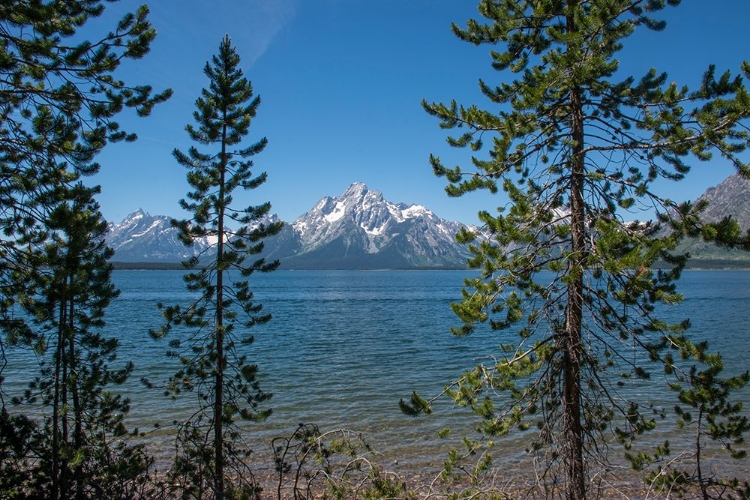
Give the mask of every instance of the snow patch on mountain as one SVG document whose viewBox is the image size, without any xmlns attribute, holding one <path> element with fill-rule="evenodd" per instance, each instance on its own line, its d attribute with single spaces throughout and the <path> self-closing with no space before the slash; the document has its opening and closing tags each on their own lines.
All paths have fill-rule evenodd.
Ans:
<svg viewBox="0 0 750 500">
<path fill-rule="evenodd" d="M 326 221 L 332 223 L 340 219 L 345 216 L 346 212 L 346 207 L 342 202 L 337 202 L 335 205 L 333 210 L 325 216 Z"/>
</svg>

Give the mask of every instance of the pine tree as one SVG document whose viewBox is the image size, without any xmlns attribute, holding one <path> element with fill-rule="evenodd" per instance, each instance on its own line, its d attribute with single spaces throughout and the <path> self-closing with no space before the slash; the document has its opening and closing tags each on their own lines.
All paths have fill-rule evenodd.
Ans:
<svg viewBox="0 0 750 500">
<path fill-rule="evenodd" d="M 663 7 L 679 5 L 679 0 L 480 0 L 479 11 L 486 21 L 470 20 L 465 29 L 453 25 L 454 33 L 465 42 L 493 45 L 492 66 L 508 79 L 496 86 L 481 80 L 479 85 L 492 108 L 423 102 L 424 109 L 439 120 L 441 128 L 462 130 L 447 140 L 450 146 L 472 150 L 471 168 L 448 168 L 435 156 L 430 156 L 434 173 L 448 180 L 447 195 L 457 197 L 476 190 L 504 191 L 510 202 L 495 213 L 480 211 L 483 232 L 462 231 L 457 237 L 473 252 L 469 265 L 482 273 L 466 281 L 462 302 L 452 306 L 464 325 L 453 332 L 464 336 L 485 322 L 494 330 L 510 329 L 520 335 L 517 343 L 504 343 L 495 364 L 481 365 L 461 377 L 449 391 L 458 404 L 469 406 L 482 418 L 483 441 L 467 441 L 469 454 L 481 455 L 476 471 L 492 467 L 491 448 L 480 454 L 482 442 L 489 443 L 517 428 L 523 431 L 536 427 L 538 432 L 528 450 L 544 459 L 543 488 L 561 487 L 567 499 L 583 499 L 592 491 L 593 480 L 604 478 L 610 469 L 606 451 L 613 435 L 630 450 L 638 435 L 655 427 L 656 417 L 667 410 L 650 408 L 626 389 L 661 369 L 672 375 L 690 370 L 675 352 L 701 363 L 686 332 L 690 321 L 669 324 L 659 317 L 659 310 L 681 301 L 676 285 L 687 256 L 672 253 L 681 236 L 690 235 L 726 243 L 740 240 L 739 228 L 731 219 L 712 225 L 700 222 L 701 205 L 678 204 L 654 192 L 655 180 L 683 180 L 694 160 L 708 162 L 718 152 L 747 176 L 750 169 L 738 156 L 747 146 L 748 134 L 739 124 L 750 114 L 750 99 L 740 78 L 708 68 L 698 89 L 678 86 L 653 69 L 639 79 L 619 76 L 617 54 L 626 38 L 641 27 L 659 31 L 666 25 L 652 16 Z M 416 394 L 401 408 L 410 413 L 430 411 L 430 403 Z M 655 214 L 657 222 L 632 221 Z M 744 63 L 741 70 L 749 77 L 750 65 Z M 461 456 L 454 452 L 447 468 Z"/>
<path fill-rule="evenodd" d="M 750 498 L 750 482 L 745 478 L 736 478 L 722 470 L 710 470 L 705 466 L 703 457 L 708 454 L 726 453 L 732 459 L 745 459 L 747 454 L 744 434 L 750 430 L 750 421 L 741 403 L 730 399 L 736 391 L 746 386 L 750 380 L 750 373 L 746 371 L 736 376 L 722 377 L 723 363 L 721 355 L 707 353 L 708 342 L 694 343 L 685 342 L 680 349 L 680 357 L 697 360 L 701 365 L 694 364 L 676 374 L 675 380 L 669 384 L 670 389 L 678 393 L 678 402 L 675 407 L 677 428 L 688 430 L 687 435 L 693 439 L 692 447 L 681 449 L 667 440 L 651 452 L 628 453 L 627 457 L 636 470 L 651 470 L 647 477 L 647 483 L 660 493 L 682 496 L 689 494 L 697 487 L 699 496 L 705 500 L 714 498 Z"/>
<path fill-rule="evenodd" d="M 0 242 L 0 312 L 5 338 L 0 337 L 0 348 L 5 350 L 6 342 L 40 345 L 27 326 L 13 316 L 13 307 L 27 295 L 24 284 L 33 282 L 32 276 L 36 269 L 28 248 L 42 243 L 48 235 L 45 225 L 51 207 L 44 204 L 49 191 L 69 181 L 71 175 L 91 175 L 99 169 L 94 157 L 110 141 L 134 141 L 136 136 L 121 129 L 114 117 L 130 107 L 140 116 L 147 116 L 155 105 L 171 96 L 170 90 L 154 95 L 149 85 L 129 85 L 115 77 L 116 70 L 125 59 L 137 60 L 147 54 L 156 32 L 147 19 L 148 10 L 145 5 L 118 21 L 114 30 L 94 39 L 82 39 L 80 32 L 90 20 L 103 14 L 106 2 L 102 0 L 64 0 L 52 2 L 17 0 L 0 2 L 0 212 L 0 225 L 4 229 Z"/>
<path fill-rule="evenodd" d="M 109 250 L 101 244 L 105 228 L 93 197 L 99 191 L 81 186 L 79 177 L 99 171 L 94 157 L 110 142 L 136 140 L 136 135 L 122 130 L 114 118 L 129 107 L 142 117 L 170 96 L 170 90 L 154 95 L 150 86 L 127 84 L 114 76 L 122 61 L 140 59 L 147 53 L 156 33 L 148 21 L 146 5 L 120 19 L 113 30 L 96 37 L 88 22 L 104 13 L 104 0 L 63 0 L 52 2 L 17 0 L 0 2 L 0 223 L 3 229 L 0 246 L 0 354 L 4 355 L 7 345 L 31 346 L 45 362 L 43 374 L 32 382 L 26 395 L 12 402 L 42 404 L 43 425 L 14 409 L 2 391 L 2 364 L 0 368 L 0 392 L 3 430 L 13 430 L 0 441 L 0 480 L 4 493 L 45 497 L 128 496 L 126 484 L 143 464 L 137 448 L 128 448 L 122 440 L 122 417 L 129 403 L 109 391 L 127 376 L 129 368 L 112 370 L 107 365 L 115 358 L 117 342 L 99 335 L 105 307 L 116 294 L 110 283 Z"/>
<path fill-rule="evenodd" d="M 172 355 L 179 358 L 182 368 L 170 379 L 169 388 L 174 395 L 184 392 L 197 392 L 200 406 L 189 420 L 180 424 L 178 439 L 180 451 L 175 461 L 174 474 L 184 476 L 188 484 L 181 488 L 202 499 L 211 494 L 218 500 L 240 490 L 256 494 L 255 484 L 248 484 L 245 459 L 248 452 L 241 447 L 241 431 L 236 420 L 264 420 L 270 413 L 270 409 L 260 410 L 259 405 L 271 396 L 261 390 L 256 379 L 257 366 L 249 363 L 243 351 L 254 339 L 244 331 L 235 331 L 236 324 L 247 328 L 267 322 L 271 319 L 254 300 L 247 278 L 255 272 L 270 272 L 278 267 L 279 261 L 267 262 L 261 257 L 246 264 L 246 258 L 263 252 L 263 239 L 278 233 L 282 226 L 281 222 L 268 222 L 266 218 L 271 207 L 269 203 L 238 209 L 232 207 L 232 194 L 237 188 L 254 189 L 266 182 L 267 173 L 253 174 L 251 157 L 263 151 L 267 143 L 266 138 L 240 148 L 261 101 L 239 67 L 240 59 L 227 36 L 219 46 L 219 51 L 205 67 L 204 72 L 210 83 L 196 102 L 195 125 L 188 125 L 186 129 L 191 139 L 198 144 L 217 148 L 205 154 L 192 146 L 186 154 L 178 150 L 173 152 L 177 162 L 188 169 L 187 179 L 193 190 L 180 203 L 181 207 L 192 214 L 191 220 L 172 221 L 185 245 L 192 245 L 197 238 L 211 237 L 217 241 L 215 255 L 195 257 L 184 263 L 189 268 L 201 267 L 185 276 L 187 289 L 198 294 L 198 299 L 186 306 L 162 307 L 167 323 L 152 335 L 162 337 L 175 325 L 185 326 L 185 337 L 171 341 Z M 229 484 L 229 476 L 238 483 L 236 487 Z M 229 223 L 239 224 L 239 229 L 230 229 Z"/>
<path fill-rule="evenodd" d="M 120 368 L 111 368 L 109 364 L 116 360 L 117 340 L 104 337 L 101 332 L 105 309 L 118 293 L 111 281 L 112 266 L 107 262 L 113 252 L 105 244 L 106 225 L 93 198 L 99 188 L 87 188 L 75 179 L 49 192 L 50 204 L 55 204 L 47 222 L 47 239 L 32 251 L 42 265 L 27 288 L 34 291 L 23 303 L 36 335 L 44 339 L 41 374 L 34 379 L 24 397 L 13 399 L 18 409 L 41 404 L 44 422 L 27 435 L 30 450 L 35 454 L 22 457 L 27 467 L 22 485 L 24 493 L 52 498 L 129 497 L 136 491 L 150 463 L 141 446 L 130 447 L 125 440 L 127 431 L 122 420 L 129 410 L 129 401 L 114 392 L 114 387 L 124 382 L 132 370 L 132 362 Z"/>
</svg>

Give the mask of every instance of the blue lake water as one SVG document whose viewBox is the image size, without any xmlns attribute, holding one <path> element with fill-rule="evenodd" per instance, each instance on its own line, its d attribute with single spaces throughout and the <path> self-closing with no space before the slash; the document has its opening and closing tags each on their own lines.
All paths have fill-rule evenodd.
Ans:
<svg viewBox="0 0 750 500">
<path fill-rule="evenodd" d="M 273 317 L 273 321 L 252 330 L 256 342 L 247 348 L 250 362 L 258 363 L 262 388 L 275 395 L 267 404 L 274 412 L 265 423 L 248 425 L 248 440 L 263 449 L 268 448 L 272 437 L 291 434 L 299 422 L 315 423 L 325 430 L 344 428 L 365 433 L 373 446 L 389 457 L 417 464 L 429 457 L 442 460 L 450 444 L 436 439 L 438 430 L 447 426 L 469 429 L 472 423 L 468 410 L 441 405 L 433 416 L 415 419 L 400 414 L 397 400 L 408 397 L 414 389 L 426 396 L 436 394 L 451 380 L 497 351 L 497 344 L 515 339 L 512 332 L 497 333 L 482 328 L 469 337 L 452 337 L 448 327 L 458 325 L 449 304 L 459 299 L 463 278 L 474 274 L 470 271 L 280 271 L 251 278 L 255 297 Z M 153 341 L 147 331 L 163 322 L 155 304 L 185 304 L 190 297 L 184 289 L 181 271 L 116 271 L 113 277 L 122 294 L 107 311 L 107 333 L 121 339 L 120 360 L 134 360 L 137 369 L 124 389 L 132 399 L 131 423 L 146 432 L 157 422 L 165 425 L 186 415 L 193 402 L 190 394 L 176 401 L 165 398 L 159 390 L 147 389 L 137 382 L 144 376 L 155 382 L 163 381 L 175 370 L 175 362 L 165 357 L 167 341 Z M 687 271 L 678 286 L 686 301 L 664 313 L 672 319 L 691 317 L 693 338 L 709 339 L 712 349 L 723 353 L 728 374 L 748 369 L 750 336 L 750 271 Z M 22 373 L 35 370 L 36 361 L 26 353 L 10 352 L 4 388 L 7 394 L 21 388 Z M 169 448 L 172 443 L 166 430 L 149 434 L 154 447 Z M 656 400 L 665 396 L 664 384 L 656 383 L 645 388 L 644 397 Z M 748 390 L 739 395 L 748 400 Z"/>
</svg>

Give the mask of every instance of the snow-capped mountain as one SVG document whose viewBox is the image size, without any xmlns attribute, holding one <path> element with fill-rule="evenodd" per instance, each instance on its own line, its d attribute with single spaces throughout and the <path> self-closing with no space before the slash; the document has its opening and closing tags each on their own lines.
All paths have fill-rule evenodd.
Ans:
<svg viewBox="0 0 750 500">
<path fill-rule="evenodd" d="M 324 197 L 309 211 L 290 224 L 286 224 L 280 234 L 266 241 L 266 258 L 280 260 L 283 269 L 353 269 L 439 267 L 466 267 L 467 250 L 453 240 L 462 224 L 441 219 L 428 209 L 419 205 L 396 204 L 385 200 L 379 191 L 369 190 L 363 183 L 354 183 L 340 197 Z M 128 216 L 122 223 L 112 225 L 106 242 L 115 250 L 114 262 L 178 262 L 210 245 L 208 241 L 192 249 L 184 246 L 177 238 L 175 229 L 170 227 L 169 217 L 151 216 L 140 210 Z"/>
<path fill-rule="evenodd" d="M 152 216 L 139 208 L 137 211 L 129 215 L 121 222 L 117 224 L 110 224 L 106 241 L 108 245 L 115 250 L 114 261 L 125 262 L 179 262 L 197 254 L 216 243 L 208 238 L 200 240 L 192 247 L 185 246 L 177 237 L 177 230 L 170 225 L 171 218 L 166 216 Z"/>
<path fill-rule="evenodd" d="M 395 204 L 384 199 L 381 192 L 369 189 L 363 183 L 353 183 L 340 197 L 324 197 L 314 207 L 291 224 L 298 246 L 297 250 L 290 255 L 279 255 L 283 267 L 286 259 L 289 266 L 309 268 L 360 268 L 462 267 L 466 265 L 467 254 L 464 247 L 457 245 L 453 238 L 462 224 L 441 219 L 428 209 L 419 205 Z"/>
</svg>

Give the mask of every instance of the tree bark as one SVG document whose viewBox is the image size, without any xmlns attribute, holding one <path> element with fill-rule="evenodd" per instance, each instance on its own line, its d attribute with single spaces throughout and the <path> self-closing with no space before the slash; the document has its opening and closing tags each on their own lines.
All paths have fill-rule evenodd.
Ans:
<svg viewBox="0 0 750 500">
<path fill-rule="evenodd" d="M 583 275 L 586 257 L 585 234 L 584 169 L 585 165 L 584 148 L 584 129 L 582 91 L 574 82 L 570 95 L 571 115 L 571 134 L 573 141 L 570 160 L 570 197 L 571 213 L 570 218 L 572 242 L 571 255 L 568 264 L 568 272 L 574 278 L 568 286 L 568 298 L 562 344 L 564 360 L 563 375 L 563 453 L 566 476 L 566 499 L 571 500 L 583 500 L 586 496 L 586 485 L 583 458 L 583 432 L 581 420 L 581 373 L 582 361 Z M 569 12 L 567 22 L 569 32 L 576 31 L 573 15 Z"/>
<path fill-rule="evenodd" d="M 58 500 L 61 496 L 61 456 L 60 452 L 61 444 L 61 417 L 60 413 L 62 392 L 62 386 L 64 382 L 62 372 L 63 361 L 62 357 L 65 344 L 63 334 L 63 328 L 62 323 L 65 309 L 63 305 L 60 305 L 60 320 L 57 326 L 58 327 L 56 343 L 53 398 L 52 439 L 51 489 L 50 496 L 51 500 Z"/>
<path fill-rule="evenodd" d="M 568 286 L 568 300 L 565 316 L 565 325 L 562 342 L 564 360 L 563 375 L 563 423 L 564 457 L 567 479 L 567 499 L 572 500 L 585 499 L 585 478 L 583 462 L 581 412 L 582 321 L 583 311 L 582 295 L 583 289 L 583 273 L 586 256 L 585 239 L 585 213 L 583 203 L 583 158 L 574 153 L 571 163 L 571 210 L 572 254 L 569 261 L 568 271 L 574 278 Z"/>
<path fill-rule="evenodd" d="M 67 302 L 67 306 L 69 311 L 67 321 L 68 344 L 69 356 L 68 360 L 72 377 L 71 392 L 73 405 L 74 427 L 73 443 L 76 451 L 82 450 L 84 446 L 84 436 L 83 421 L 84 417 L 82 405 L 80 400 L 79 387 L 80 383 L 77 362 L 75 327 L 75 302 L 72 295 Z M 84 498 L 84 479 L 83 464 L 80 463 L 75 466 L 74 476 L 75 488 L 75 499 L 80 500 Z M 73 278 L 69 278 L 71 288 L 73 285 Z"/>
<path fill-rule="evenodd" d="M 226 110 L 223 115 L 225 119 L 222 131 L 222 148 L 220 160 L 220 167 L 219 198 L 217 260 L 218 265 L 216 299 L 216 358 L 214 424 L 215 434 L 214 438 L 215 456 L 215 490 L 217 500 L 224 500 L 224 474 L 223 437 L 223 398 L 224 350 L 223 309 L 223 286 L 224 270 L 223 266 L 224 250 L 224 200 L 226 167 L 227 169 L 226 146 L 227 129 L 226 122 Z"/>
</svg>

